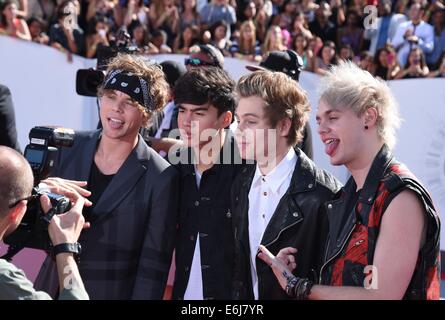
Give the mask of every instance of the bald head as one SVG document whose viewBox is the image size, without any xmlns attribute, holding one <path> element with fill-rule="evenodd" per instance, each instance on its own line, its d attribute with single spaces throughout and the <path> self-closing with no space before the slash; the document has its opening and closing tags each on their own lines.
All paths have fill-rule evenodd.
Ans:
<svg viewBox="0 0 445 320">
<path fill-rule="evenodd" d="M 9 209 L 9 205 L 17 201 L 30 195 L 33 187 L 33 174 L 30 166 L 24 157 L 16 151 L 8 147 L 0 146 L 0 218 L 7 213 Z"/>
</svg>

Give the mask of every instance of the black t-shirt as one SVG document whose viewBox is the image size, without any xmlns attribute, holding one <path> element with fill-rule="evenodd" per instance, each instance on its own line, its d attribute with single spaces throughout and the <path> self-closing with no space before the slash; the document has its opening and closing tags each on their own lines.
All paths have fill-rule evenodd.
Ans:
<svg viewBox="0 0 445 320">
<path fill-rule="evenodd" d="M 106 175 L 101 172 L 93 160 L 88 183 L 88 190 L 91 191 L 91 195 L 89 199 L 93 204 L 92 206 L 85 209 L 84 214 L 86 220 L 89 221 L 90 215 L 92 210 L 111 181 L 115 174 L 110 175 Z"/>
</svg>

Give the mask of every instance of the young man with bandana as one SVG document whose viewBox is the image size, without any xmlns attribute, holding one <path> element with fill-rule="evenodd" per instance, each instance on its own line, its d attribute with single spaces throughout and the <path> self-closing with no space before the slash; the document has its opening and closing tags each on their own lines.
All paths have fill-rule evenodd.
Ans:
<svg viewBox="0 0 445 320">
<path fill-rule="evenodd" d="M 91 228 L 85 231 L 79 239 L 83 249 L 80 259 L 79 270 L 91 299 L 161 299 L 165 288 L 172 255 L 177 212 L 178 178 L 176 170 L 152 149 L 148 147 L 138 133 L 141 126 L 146 126 L 153 112 L 159 110 L 165 105 L 169 87 L 159 66 L 148 62 L 139 57 L 120 54 L 110 62 L 104 82 L 99 88 L 101 130 L 78 133 L 73 147 L 61 149 L 54 175 L 66 179 L 88 181 L 88 189 L 91 193 L 90 200 L 94 203 L 85 213 L 85 220 L 91 223 Z M 54 287 L 55 265 L 51 259 L 47 258 L 36 281 L 36 286 L 50 292 Z"/>
</svg>

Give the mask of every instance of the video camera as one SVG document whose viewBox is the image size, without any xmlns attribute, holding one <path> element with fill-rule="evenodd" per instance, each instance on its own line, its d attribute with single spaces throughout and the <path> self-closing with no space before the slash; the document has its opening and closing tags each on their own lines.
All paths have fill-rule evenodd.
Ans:
<svg viewBox="0 0 445 320">
<path fill-rule="evenodd" d="M 26 146 L 24 155 L 32 169 L 34 177 L 34 186 L 31 199 L 28 201 L 27 210 L 20 224 L 16 230 L 4 239 L 4 242 L 9 245 L 8 252 L 2 258 L 9 260 L 22 249 L 26 247 L 31 248 L 44 250 L 50 252 L 52 244 L 48 234 L 48 225 L 53 215 L 63 213 L 67 211 L 71 208 L 71 203 L 69 199 L 63 196 L 52 193 L 46 188 L 39 187 L 40 182 L 49 176 L 54 166 L 58 150 L 57 147 L 71 147 L 74 142 L 74 131 L 70 129 L 42 127 L 33 127 L 29 134 L 30 143 Z M 51 202 L 52 208 L 48 213 L 44 214 L 40 205 L 40 195 L 47 194 Z"/>
<path fill-rule="evenodd" d="M 130 46 L 130 40 L 131 38 L 125 28 L 122 28 L 117 31 L 115 42 L 110 46 L 99 45 L 97 48 L 97 60 L 96 69 L 91 68 L 87 69 L 78 69 L 76 76 L 76 92 L 80 95 L 84 96 L 97 97 L 97 89 L 104 80 L 105 74 L 109 61 L 120 53 L 137 53 L 137 48 L 133 46 Z"/>
</svg>

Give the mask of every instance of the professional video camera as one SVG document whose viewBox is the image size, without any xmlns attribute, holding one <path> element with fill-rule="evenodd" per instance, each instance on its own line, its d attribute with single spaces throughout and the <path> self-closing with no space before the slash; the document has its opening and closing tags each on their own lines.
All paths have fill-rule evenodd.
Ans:
<svg viewBox="0 0 445 320">
<path fill-rule="evenodd" d="M 80 95 L 84 96 L 97 97 L 97 89 L 104 79 L 106 69 L 110 60 L 115 57 L 119 53 L 137 53 L 137 48 L 133 46 L 130 46 L 130 40 L 131 38 L 125 28 L 120 28 L 116 34 L 116 39 L 111 46 L 107 46 L 99 45 L 97 49 L 97 62 L 96 69 L 91 68 L 89 69 L 78 69 L 76 76 L 76 92 Z"/>
<path fill-rule="evenodd" d="M 52 244 L 48 234 L 48 225 L 54 214 L 60 214 L 68 211 L 71 207 L 71 203 L 69 199 L 63 196 L 51 193 L 47 188 L 42 187 L 41 180 L 45 179 L 50 175 L 55 163 L 58 147 L 71 147 L 74 141 L 74 131 L 70 129 L 42 127 L 33 127 L 29 134 L 30 143 L 26 146 L 24 154 L 32 169 L 34 177 L 34 187 L 32 193 L 31 200 L 28 201 L 27 210 L 19 226 L 14 232 L 4 239 L 4 242 L 9 245 L 8 252 L 2 258 L 9 260 L 24 247 L 40 249 L 50 252 Z M 44 214 L 40 205 L 40 195 L 47 194 L 51 202 L 52 208 L 48 213 Z"/>
</svg>

